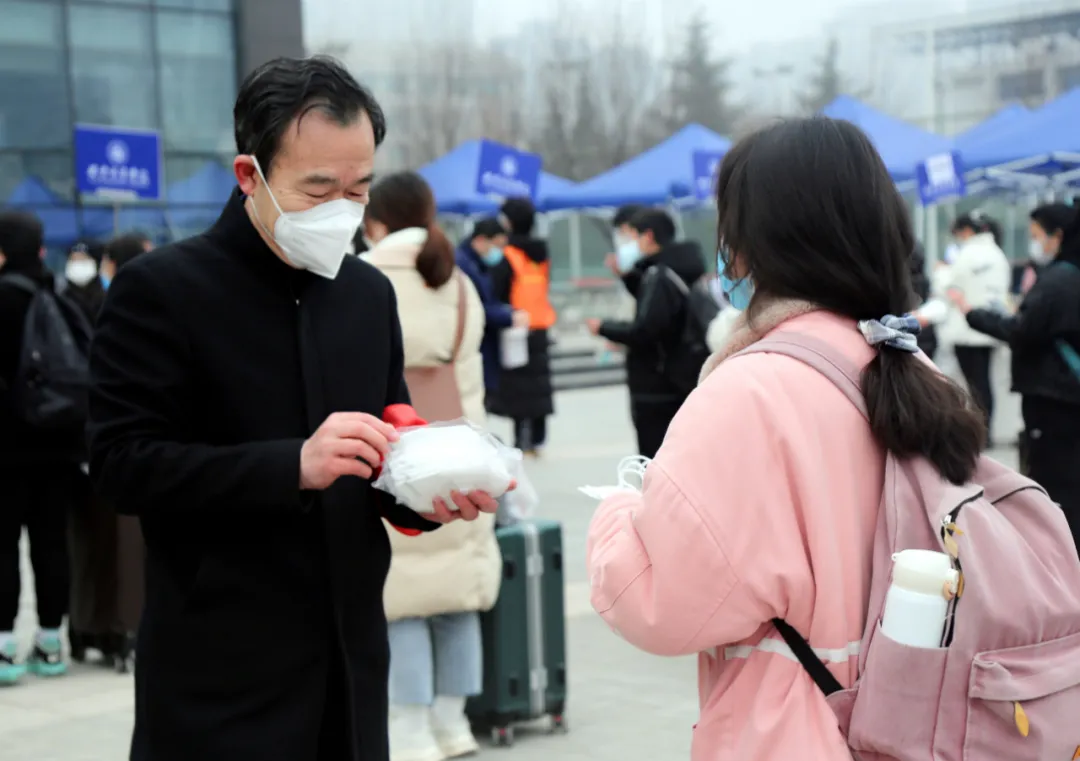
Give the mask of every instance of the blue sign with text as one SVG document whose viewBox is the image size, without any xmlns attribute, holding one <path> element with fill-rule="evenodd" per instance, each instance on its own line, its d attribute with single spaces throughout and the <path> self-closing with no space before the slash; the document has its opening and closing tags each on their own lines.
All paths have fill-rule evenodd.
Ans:
<svg viewBox="0 0 1080 761">
<path fill-rule="evenodd" d="M 85 194 L 92 194 L 124 200 L 161 200 L 162 156 L 160 134 L 152 131 L 90 125 L 76 125 L 74 129 L 74 147 L 78 192 Z"/>
<path fill-rule="evenodd" d="M 525 152 L 493 141 L 481 140 L 476 189 L 479 194 L 504 198 L 517 197 L 526 197 L 535 200 L 542 166 L 542 157 L 536 154 Z"/>
<path fill-rule="evenodd" d="M 966 192 L 962 163 L 959 153 L 955 151 L 931 156 L 916 166 L 916 177 L 919 196 L 923 205 L 927 206 L 963 197 Z"/>
<path fill-rule="evenodd" d="M 694 195 L 700 201 L 708 201 L 714 197 L 717 173 L 724 154 L 718 151 L 706 151 L 701 150 L 692 152 Z"/>
</svg>

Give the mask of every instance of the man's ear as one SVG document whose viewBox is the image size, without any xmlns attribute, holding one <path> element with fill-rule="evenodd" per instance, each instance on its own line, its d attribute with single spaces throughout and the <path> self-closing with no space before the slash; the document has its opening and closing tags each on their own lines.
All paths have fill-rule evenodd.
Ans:
<svg viewBox="0 0 1080 761">
<path fill-rule="evenodd" d="M 39 253 L 39 258 L 43 261 L 45 260 L 47 253 L 47 249 L 44 245 L 40 248 Z"/>
</svg>

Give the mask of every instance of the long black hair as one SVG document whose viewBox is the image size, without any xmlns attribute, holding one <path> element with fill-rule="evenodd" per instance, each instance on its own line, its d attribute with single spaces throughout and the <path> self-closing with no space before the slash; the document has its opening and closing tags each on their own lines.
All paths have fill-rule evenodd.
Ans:
<svg viewBox="0 0 1080 761">
<path fill-rule="evenodd" d="M 778 122 L 743 139 L 724 157 L 717 182 L 718 237 L 729 252 L 727 277 L 750 276 L 756 290 L 746 315 L 750 321 L 769 299 L 795 299 L 811 302 L 831 312 L 856 320 L 879 319 L 886 314 L 901 315 L 911 310 L 913 297 L 909 262 L 915 243 L 906 207 L 871 141 L 853 124 L 821 117 Z M 862 383 L 873 433 L 883 447 L 901 457 L 925 455 L 950 482 L 961 483 L 970 479 L 986 439 L 986 425 L 965 391 L 915 354 L 883 347 L 863 371 Z"/>
</svg>

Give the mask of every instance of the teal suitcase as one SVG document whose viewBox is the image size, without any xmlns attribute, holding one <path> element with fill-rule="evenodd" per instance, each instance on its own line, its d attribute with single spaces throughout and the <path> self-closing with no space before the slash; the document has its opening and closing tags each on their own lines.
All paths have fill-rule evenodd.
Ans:
<svg viewBox="0 0 1080 761">
<path fill-rule="evenodd" d="M 474 726 L 490 730 L 493 744 L 510 746 L 514 739 L 513 724 L 550 716 L 554 730 L 566 729 L 564 714 L 567 696 L 566 652 L 562 528 L 557 521 L 535 519 L 500 528 L 496 532 L 503 559 L 503 576 L 499 597 L 495 607 L 481 617 L 484 648 L 484 686 L 482 695 L 469 699 L 467 713 Z"/>
</svg>

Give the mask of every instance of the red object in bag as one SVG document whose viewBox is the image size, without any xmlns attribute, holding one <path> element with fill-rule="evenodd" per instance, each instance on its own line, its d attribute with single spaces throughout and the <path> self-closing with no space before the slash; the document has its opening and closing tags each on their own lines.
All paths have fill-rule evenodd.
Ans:
<svg viewBox="0 0 1080 761">
<path fill-rule="evenodd" d="M 414 408 L 407 404 L 396 404 L 385 407 L 382 420 L 399 430 L 403 428 L 425 426 L 429 423 L 419 416 Z M 425 532 L 416 529 L 406 528 L 395 525 L 385 509 L 386 505 L 385 500 L 392 499 L 388 494 L 380 493 L 376 495 L 380 511 L 385 519 L 399 532 L 408 536 L 417 536 Z M 382 467 L 374 469 L 372 479 L 377 478 Z"/>
</svg>

